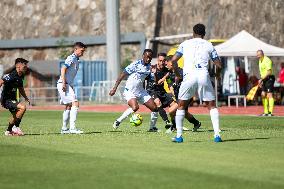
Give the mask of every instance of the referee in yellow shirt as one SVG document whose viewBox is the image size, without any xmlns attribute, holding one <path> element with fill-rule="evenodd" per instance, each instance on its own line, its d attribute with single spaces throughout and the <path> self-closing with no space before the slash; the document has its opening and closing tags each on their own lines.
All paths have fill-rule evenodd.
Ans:
<svg viewBox="0 0 284 189">
<path fill-rule="evenodd" d="M 274 102 L 273 93 L 274 87 L 275 77 L 273 74 L 273 64 L 271 60 L 266 56 L 265 56 L 263 51 L 262 50 L 258 50 L 257 52 L 257 56 L 259 59 L 259 67 L 261 79 L 259 81 L 262 91 L 261 95 L 262 97 L 262 101 L 264 109 L 264 114 L 263 112 L 262 116 L 273 116 L 273 112 Z"/>
</svg>

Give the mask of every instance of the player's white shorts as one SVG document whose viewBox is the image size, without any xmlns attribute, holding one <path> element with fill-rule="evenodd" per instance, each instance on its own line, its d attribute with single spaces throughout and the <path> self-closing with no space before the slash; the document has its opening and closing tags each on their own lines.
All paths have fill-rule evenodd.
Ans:
<svg viewBox="0 0 284 189">
<path fill-rule="evenodd" d="M 199 73 L 190 75 L 188 79 L 184 80 L 181 84 L 178 97 L 181 100 L 188 100 L 192 97 L 198 92 L 199 98 L 203 101 L 211 101 L 215 100 L 215 96 L 214 89 L 213 87 L 208 73 L 205 74 L 204 71 L 203 73 Z"/>
<path fill-rule="evenodd" d="M 73 102 L 78 101 L 73 88 L 70 85 L 66 84 L 66 87 L 67 89 L 65 93 L 62 89 L 62 83 L 57 83 L 57 88 L 60 95 L 61 101 L 60 99 L 60 104 L 69 104 Z"/>
<path fill-rule="evenodd" d="M 134 92 L 129 90 L 125 88 L 124 93 L 123 91 L 123 95 L 126 101 L 128 102 L 130 99 L 135 98 L 137 99 L 138 103 L 143 104 L 149 101 L 151 97 L 146 90 L 142 89 L 144 90 Z"/>
</svg>

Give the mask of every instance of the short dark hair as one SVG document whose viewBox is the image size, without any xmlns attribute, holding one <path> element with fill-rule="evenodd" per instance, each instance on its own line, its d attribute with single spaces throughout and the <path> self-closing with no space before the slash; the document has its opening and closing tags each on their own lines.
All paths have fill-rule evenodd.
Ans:
<svg viewBox="0 0 284 189">
<path fill-rule="evenodd" d="M 19 63 L 27 64 L 29 61 L 23 58 L 17 58 L 15 61 L 15 65 Z"/>
<path fill-rule="evenodd" d="M 173 55 L 168 55 L 165 60 L 168 61 L 170 61 L 172 59 Z"/>
<path fill-rule="evenodd" d="M 168 55 L 166 53 L 162 52 L 160 53 L 158 53 L 158 57 L 161 56 L 166 57 Z"/>
<path fill-rule="evenodd" d="M 264 54 L 263 50 L 259 49 L 258 51 L 257 49 L 257 52 L 261 52 L 262 55 L 264 55 Z"/>
<path fill-rule="evenodd" d="M 193 32 L 198 35 L 205 36 L 206 32 L 205 31 L 205 25 L 198 23 L 200 24 L 196 24 L 193 28 Z"/>
<path fill-rule="evenodd" d="M 153 53 L 152 49 L 145 49 L 143 52 L 144 55 L 146 52 L 150 52 L 152 55 Z"/>
<path fill-rule="evenodd" d="M 86 48 L 86 45 L 84 43 L 80 42 L 75 42 L 74 45 L 74 47 Z"/>
</svg>

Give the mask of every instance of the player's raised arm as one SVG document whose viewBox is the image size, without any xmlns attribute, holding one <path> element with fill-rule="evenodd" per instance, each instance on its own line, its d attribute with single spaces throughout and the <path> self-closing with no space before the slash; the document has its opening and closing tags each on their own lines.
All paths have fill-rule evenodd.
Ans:
<svg viewBox="0 0 284 189">
<path fill-rule="evenodd" d="M 222 64 L 220 59 L 218 55 L 216 50 L 215 50 L 213 46 L 212 45 L 212 50 L 210 54 L 209 53 L 210 57 L 210 58 L 213 62 L 215 66 L 216 64 L 216 73 L 215 75 L 218 79 L 220 76 L 222 68 Z"/>
<path fill-rule="evenodd" d="M 213 46 L 211 47 L 213 48 L 212 51 L 210 53 L 210 57 L 213 62 L 217 67 L 217 68 L 221 69 L 222 68 L 222 64 L 216 50 L 215 50 Z"/>
<path fill-rule="evenodd" d="M 164 82 L 167 78 L 169 75 L 169 73 L 167 73 L 164 77 L 159 80 L 158 79 L 158 83 L 159 85 L 164 83 Z"/>
<path fill-rule="evenodd" d="M 182 79 L 182 75 L 181 77 L 179 70 L 178 69 L 178 62 L 177 64 L 178 60 L 182 57 L 182 54 L 178 52 L 176 53 L 175 54 L 170 61 L 171 63 L 172 61 L 173 69 L 173 70 L 177 78 L 178 77 L 180 79 Z"/>
<path fill-rule="evenodd" d="M 112 96 L 114 95 L 117 89 L 117 88 L 121 82 L 128 74 L 127 72 L 123 71 L 120 75 L 116 81 L 116 82 L 113 88 L 110 90 L 109 95 Z"/>
</svg>

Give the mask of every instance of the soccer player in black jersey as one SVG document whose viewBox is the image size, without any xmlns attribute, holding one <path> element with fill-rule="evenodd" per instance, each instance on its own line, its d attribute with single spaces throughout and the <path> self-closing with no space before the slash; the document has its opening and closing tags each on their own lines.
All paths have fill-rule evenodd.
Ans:
<svg viewBox="0 0 284 189">
<path fill-rule="evenodd" d="M 176 108 L 177 110 L 177 105 L 174 100 L 171 94 L 168 94 L 164 88 L 164 83 L 169 74 L 167 68 L 165 68 L 165 62 L 166 54 L 164 53 L 159 53 L 158 56 L 158 63 L 154 65 L 152 65 L 151 69 L 151 73 L 146 79 L 147 82 L 146 87 L 147 92 L 150 94 L 158 108 L 158 111 L 160 115 L 165 123 L 167 129 L 168 128 L 172 127 L 172 123 L 168 120 L 167 114 L 164 108 L 169 107 L 169 113 L 172 119 L 174 119 Z M 149 130 L 150 132 L 154 132 L 158 131 L 158 130 L 155 125 L 156 125 L 157 117 L 158 116 L 156 112 L 152 112 L 151 115 L 150 129 Z"/>
<path fill-rule="evenodd" d="M 169 72 L 169 74 L 166 81 L 167 81 L 169 88 L 171 92 L 175 97 L 176 100 L 178 100 L 178 96 L 180 85 L 182 81 L 181 80 L 177 80 L 175 73 L 173 71 L 173 67 L 171 62 L 167 60 L 171 60 L 172 56 L 172 55 L 168 56 L 167 55 L 165 62 L 166 62 L 166 66 Z M 185 116 L 185 117 L 188 121 L 194 125 L 193 129 L 191 130 L 194 132 L 196 132 L 201 125 L 201 122 L 195 119 L 195 117 L 187 111 L 185 112 L 187 112 Z M 183 72 L 182 68 L 178 68 L 178 70 L 181 76 L 183 75 Z M 192 98 L 191 101 L 192 103 Z M 171 128 L 174 129 L 176 128 Z"/>
<path fill-rule="evenodd" d="M 18 88 L 20 94 L 24 97 L 26 102 L 30 103 L 30 102 L 27 96 L 23 87 L 23 82 L 24 76 L 27 71 L 28 67 L 27 66 L 28 61 L 22 58 L 17 58 L 15 61 L 15 69 L 8 74 L 7 74 L 1 79 L 0 80 L 0 88 L 3 84 L 3 90 L 1 96 L 1 104 L 2 106 L 10 111 L 12 115 L 8 125 L 7 131 L 5 131 L 5 135 L 8 136 L 23 136 L 24 134 L 19 127 L 23 116 L 26 110 L 26 106 L 25 102 L 18 102 L 17 97 L 17 90 Z"/>
</svg>

